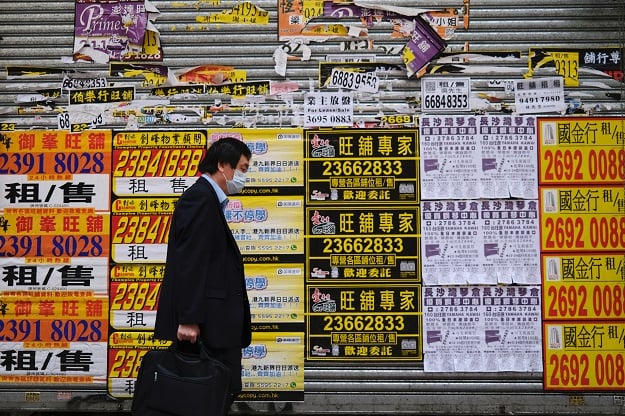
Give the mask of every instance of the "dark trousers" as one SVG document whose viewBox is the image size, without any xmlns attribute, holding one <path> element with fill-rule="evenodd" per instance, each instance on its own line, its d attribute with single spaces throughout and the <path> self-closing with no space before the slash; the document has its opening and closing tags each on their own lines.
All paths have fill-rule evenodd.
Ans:
<svg viewBox="0 0 625 416">
<path fill-rule="evenodd" d="M 229 402 L 227 408 L 229 409 L 232 404 L 236 399 L 242 388 L 241 374 L 242 370 L 241 359 L 242 361 L 242 352 L 241 348 L 227 349 L 220 349 L 208 348 L 210 355 L 219 360 L 230 369 L 230 375 Z"/>
</svg>

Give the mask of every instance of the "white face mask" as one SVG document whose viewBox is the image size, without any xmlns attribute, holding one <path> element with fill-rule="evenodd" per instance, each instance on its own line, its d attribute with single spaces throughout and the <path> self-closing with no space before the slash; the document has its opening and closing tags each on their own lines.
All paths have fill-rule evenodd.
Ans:
<svg viewBox="0 0 625 416">
<path fill-rule="evenodd" d="M 237 194 L 241 192 L 245 186 L 246 180 L 246 174 L 235 168 L 234 172 L 233 179 L 229 180 L 224 176 L 226 179 L 226 184 L 229 195 L 233 194 Z"/>
</svg>

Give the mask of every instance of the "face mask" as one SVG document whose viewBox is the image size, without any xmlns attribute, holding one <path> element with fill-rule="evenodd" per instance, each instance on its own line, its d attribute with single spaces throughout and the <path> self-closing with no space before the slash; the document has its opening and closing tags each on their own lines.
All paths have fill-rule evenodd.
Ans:
<svg viewBox="0 0 625 416">
<path fill-rule="evenodd" d="M 233 179 L 231 180 L 226 179 L 226 184 L 229 195 L 234 194 L 240 193 L 243 189 L 245 185 L 246 181 L 246 174 L 239 170 L 235 169 Z"/>
</svg>

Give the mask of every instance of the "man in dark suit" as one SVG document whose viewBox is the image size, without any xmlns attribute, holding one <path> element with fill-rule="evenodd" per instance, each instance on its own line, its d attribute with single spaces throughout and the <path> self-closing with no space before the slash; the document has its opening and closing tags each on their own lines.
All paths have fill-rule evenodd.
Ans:
<svg viewBox="0 0 625 416">
<path fill-rule="evenodd" d="M 248 170 L 251 153 L 246 144 L 236 138 L 222 138 L 210 146 L 204 158 L 197 167 L 202 176 L 180 196 L 174 211 L 169 236 L 165 272 L 160 293 L 154 334 L 156 339 L 187 341 L 194 344 L 199 337 L 209 349 L 212 355 L 226 364 L 231 369 L 230 405 L 241 390 L 241 349 L 248 346 L 251 341 L 250 307 L 246 291 L 242 256 L 224 215 L 228 195 L 240 192 L 245 184 L 245 174 Z"/>
</svg>

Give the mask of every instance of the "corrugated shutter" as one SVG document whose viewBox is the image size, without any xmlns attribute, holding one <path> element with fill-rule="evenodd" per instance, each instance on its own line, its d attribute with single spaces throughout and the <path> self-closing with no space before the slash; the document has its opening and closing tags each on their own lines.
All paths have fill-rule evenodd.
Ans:
<svg viewBox="0 0 625 416">
<path fill-rule="evenodd" d="M 368 34 L 374 48 L 370 50 L 353 50 L 357 45 L 340 40 L 310 43 L 310 60 L 289 60 L 285 77 L 276 74 L 273 52 L 287 43 L 277 41 L 277 1 L 257 1 L 252 3 L 270 13 L 270 24 L 264 25 L 211 24 L 205 25 L 196 24 L 196 16 L 231 8 L 237 1 L 207 2 L 203 1 L 153 2 L 161 13 L 155 22 L 159 31 L 164 54 L 164 64 L 173 69 L 203 65 L 227 65 L 246 70 L 248 80 L 296 81 L 301 91 L 293 96 L 294 108 L 279 100 L 268 99 L 266 103 L 245 114 L 245 121 L 238 109 L 226 114 L 225 125 L 286 126 L 293 122 L 291 110 L 300 111 L 304 92 L 317 85 L 318 63 L 326 60 L 329 55 L 359 56 L 375 54 L 377 62 L 402 65 L 401 56 L 384 54 L 390 50 L 396 53 L 406 41 L 389 37 L 390 24 L 375 25 Z M 493 60 L 470 64 L 473 95 L 500 96 L 502 90 L 491 81 L 517 79 L 528 70 L 527 58 L 528 50 L 533 47 L 584 48 L 615 47 L 623 44 L 622 2 L 617 0 L 589 1 L 527 0 L 522 2 L 475 0 L 469 3 L 470 28 L 457 30 L 448 43 L 446 51 L 519 51 L 522 58 L 502 66 Z M 61 58 L 72 55 L 74 7 L 72 0 L 55 2 L 26 0 L 19 2 L 1 2 L 0 9 L 3 19 L 1 31 L 1 63 L 5 66 L 50 66 L 107 73 L 109 67 L 95 64 L 61 64 Z M 364 94 L 358 97 L 357 118 L 366 122 L 382 109 L 385 113 L 412 111 L 418 115 L 420 80 L 393 74 L 380 74 L 380 91 L 376 94 Z M 567 97 L 591 114 L 621 114 L 623 110 L 618 94 L 623 84 L 603 76 L 580 72 L 580 86 L 566 89 Z M 56 125 L 56 112 L 16 117 L 15 95 L 19 93 L 29 93 L 41 88 L 59 86 L 57 77 L 9 80 L 4 76 L 1 83 L 0 108 L 5 122 L 15 122 L 18 128 L 47 127 Z M 462 1 L 438 1 L 427 2 L 427 8 L 462 8 Z M 138 95 L 149 97 L 149 91 L 136 79 L 117 79 L 110 77 L 109 82 L 136 83 Z M 181 104 L 211 104 L 218 98 L 223 104 L 228 102 L 228 97 L 206 97 L 192 101 L 184 100 Z M 499 104 L 484 107 L 488 111 L 495 112 L 513 102 L 513 97 L 504 96 Z M 388 5 L 423 7 L 408 1 L 384 1 Z M 301 51 L 292 54 L 301 57 Z"/>
<path fill-rule="evenodd" d="M 248 404 L 255 409 L 311 414 L 363 412 L 454 414 L 569 414 L 573 413 L 614 414 L 623 410 L 623 397 L 606 394 L 568 395 L 544 392 L 542 388 L 542 374 L 521 373 L 429 374 L 411 366 L 309 364 L 306 368 L 306 402 L 289 404 Z M 273 56 L 275 50 L 286 44 L 277 40 L 277 1 L 257 0 L 252 3 L 270 13 L 268 25 L 198 24 L 195 17 L 233 7 L 237 1 L 152 1 L 161 13 L 156 22 L 164 53 L 164 64 L 173 69 L 206 65 L 228 65 L 247 70 L 247 80 L 296 81 L 300 89 L 293 97 L 293 105 L 278 98 L 270 98 L 247 110 L 235 109 L 217 114 L 207 126 L 271 127 L 298 124 L 293 112 L 302 112 L 303 92 L 317 87 L 318 65 L 330 55 L 375 55 L 378 62 L 402 65 L 401 56 L 385 54 L 388 50 L 399 50 L 405 41 L 389 38 L 390 24 L 379 24 L 369 31 L 374 49 L 354 50 L 359 44 L 336 40 L 309 44 L 311 59 L 289 61 L 285 77 L 276 74 Z M 502 66 L 493 60 L 470 64 L 472 92 L 488 96 L 501 96 L 502 89 L 494 82 L 520 78 L 528 69 L 528 50 L 534 47 L 582 48 L 621 47 L 625 44 L 625 3 L 621 0 L 472 0 L 469 5 L 469 29 L 459 29 L 448 42 L 447 51 L 519 51 L 522 58 Z M 95 64 L 63 64 L 60 58 L 72 55 L 74 20 L 74 2 L 70 0 L 48 1 L 0 1 L 0 63 L 3 71 L 0 81 L 0 119 L 2 123 L 15 123 L 15 129 L 54 128 L 57 124 L 55 110 L 18 114 L 16 95 L 59 86 L 59 76 L 7 79 L 6 66 L 45 66 L 108 73 L 108 66 Z M 380 91 L 376 94 L 359 96 L 355 113 L 361 121 L 371 120 L 381 111 L 388 115 L 410 112 L 419 115 L 420 79 L 380 74 Z M 566 95 L 587 113 L 599 115 L 624 115 L 623 83 L 595 73 L 580 73 L 580 87 L 565 88 Z M 409 7 L 462 7 L 461 1 L 430 0 L 424 5 L 409 0 L 381 1 L 384 5 Z M 173 100 L 174 103 L 204 105 L 230 101 L 226 96 L 205 96 L 189 100 Z M 138 80 L 109 77 L 109 83 L 122 82 L 136 85 L 138 95 L 149 96 L 149 90 Z M 486 111 L 498 112 L 514 101 L 512 96 L 503 96 L 499 104 L 487 106 Z M 17 393 L 8 403 L 20 403 L 23 396 Z M 45 405 L 52 408 L 55 395 L 51 393 L 52 402 Z"/>
</svg>

